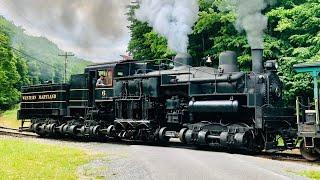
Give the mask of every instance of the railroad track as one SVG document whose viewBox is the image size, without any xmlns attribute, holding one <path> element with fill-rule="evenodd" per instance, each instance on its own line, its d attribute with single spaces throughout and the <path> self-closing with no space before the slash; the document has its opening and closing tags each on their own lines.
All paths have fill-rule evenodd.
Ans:
<svg viewBox="0 0 320 180">
<path fill-rule="evenodd" d="M 3 127 L 0 126 L 0 135 L 3 135 L 17 137 L 38 137 L 38 135 L 34 133 L 26 132 L 22 132 L 18 129 Z"/>
<path fill-rule="evenodd" d="M 262 154 L 256 155 L 254 156 L 262 158 L 275 160 L 280 161 L 298 162 L 305 163 L 320 164 L 320 162 L 311 162 L 305 159 L 301 156 L 301 154 L 284 153 L 284 152 L 273 153 L 263 152 Z"/>
<path fill-rule="evenodd" d="M 264 152 L 261 154 L 257 155 L 253 155 L 254 157 L 258 157 L 262 158 L 275 160 L 280 161 L 287 161 L 296 162 L 307 163 L 311 163 L 305 159 L 299 154 L 297 153 L 282 152 L 272 153 L 268 152 Z M 18 129 L 3 127 L 0 126 L 0 135 L 4 135 L 9 136 L 22 138 L 23 137 L 35 137 L 33 138 L 39 137 L 37 134 L 29 132 L 22 132 Z M 167 147 L 178 148 L 193 149 L 197 149 L 197 148 L 189 146 L 184 146 L 179 143 L 176 140 L 166 145 Z M 128 144 L 135 144 L 146 145 L 148 144 L 136 142 L 118 142 L 112 141 L 109 143 Z M 75 141 L 77 140 L 66 138 L 58 139 L 52 138 L 56 140 L 71 141 Z M 320 165 L 320 161 L 316 161 L 318 162 L 311 162 L 313 163 L 311 164 L 316 164 Z"/>
</svg>

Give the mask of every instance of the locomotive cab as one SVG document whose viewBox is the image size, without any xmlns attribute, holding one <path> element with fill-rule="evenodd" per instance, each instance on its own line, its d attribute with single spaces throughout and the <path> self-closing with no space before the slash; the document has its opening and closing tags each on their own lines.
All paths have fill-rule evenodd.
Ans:
<svg viewBox="0 0 320 180">
<path fill-rule="evenodd" d="M 114 84 L 113 80 L 114 76 L 114 71 L 116 63 L 113 62 L 109 63 L 97 64 L 89 66 L 85 69 L 85 74 L 87 74 L 89 83 L 88 85 L 90 90 L 91 90 L 91 96 L 88 98 L 93 102 L 93 106 L 97 107 L 104 103 L 112 102 L 113 92 L 113 88 Z M 104 78 L 102 81 L 102 85 L 97 86 L 97 82 L 100 77 L 100 76 L 104 76 Z"/>
</svg>

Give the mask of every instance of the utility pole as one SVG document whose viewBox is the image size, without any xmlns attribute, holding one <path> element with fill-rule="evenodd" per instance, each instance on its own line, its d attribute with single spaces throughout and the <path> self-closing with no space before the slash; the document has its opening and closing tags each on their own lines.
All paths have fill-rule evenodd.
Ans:
<svg viewBox="0 0 320 180">
<path fill-rule="evenodd" d="M 64 83 L 66 83 L 67 75 L 67 61 L 68 57 L 74 56 L 76 56 L 72 53 L 65 52 L 64 54 L 58 54 L 58 56 L 62 56 L 65 57 L 65 61 L 64 74 Z"/>
</svg>

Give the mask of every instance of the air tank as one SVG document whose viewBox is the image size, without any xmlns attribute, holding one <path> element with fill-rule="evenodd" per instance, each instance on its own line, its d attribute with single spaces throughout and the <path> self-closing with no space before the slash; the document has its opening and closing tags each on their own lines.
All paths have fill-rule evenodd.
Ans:
<svg viewBox="0 0 320 180">
<path fill-rule="evenodd" d="M 239 107 L 239 103 L 237 100 L 231 101 L 233 100 L 213 100 L 209 101 L 190 101 L 189 104 L 189 111 L 192 112 L 204 112 L 208 113 L 219 112 L 237 112 Z"/>
</svg>

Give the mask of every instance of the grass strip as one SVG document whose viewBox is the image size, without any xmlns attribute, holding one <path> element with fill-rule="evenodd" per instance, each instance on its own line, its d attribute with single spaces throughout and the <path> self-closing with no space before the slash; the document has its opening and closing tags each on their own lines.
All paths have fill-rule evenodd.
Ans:
<svg viewBox="0 0 320 180">
<path fill-rule="evenodd" d="M 80 149 L 67 147 L 63 147 L 56 145 L 51 145 L 38 143 L 30 141 L 26 141 L 10 138 L 0 139 L 0 179 L 61 179 L 77 179 L 76 169 L 81 165 L 88 163 L 93 157 L 89 155 L 84 151 Z"/>
<path fill-rule="evenodd" d="M 2 126 L 10 128 L 16 128 L 20 127 L 21 123 L 21 121 L 17 120 L 17 110 L 19 109 L 19 105 L 20 104 L 16 105 L 13 109 L 2 112 L 2 114 L 0 111 L 0 126 Z"/>
<path fill-rule="evenodd" d="M 303 171 L 298 174 L 309 178 L 312 179 L 320 180 L 320 171 Z"/>
</svg>

